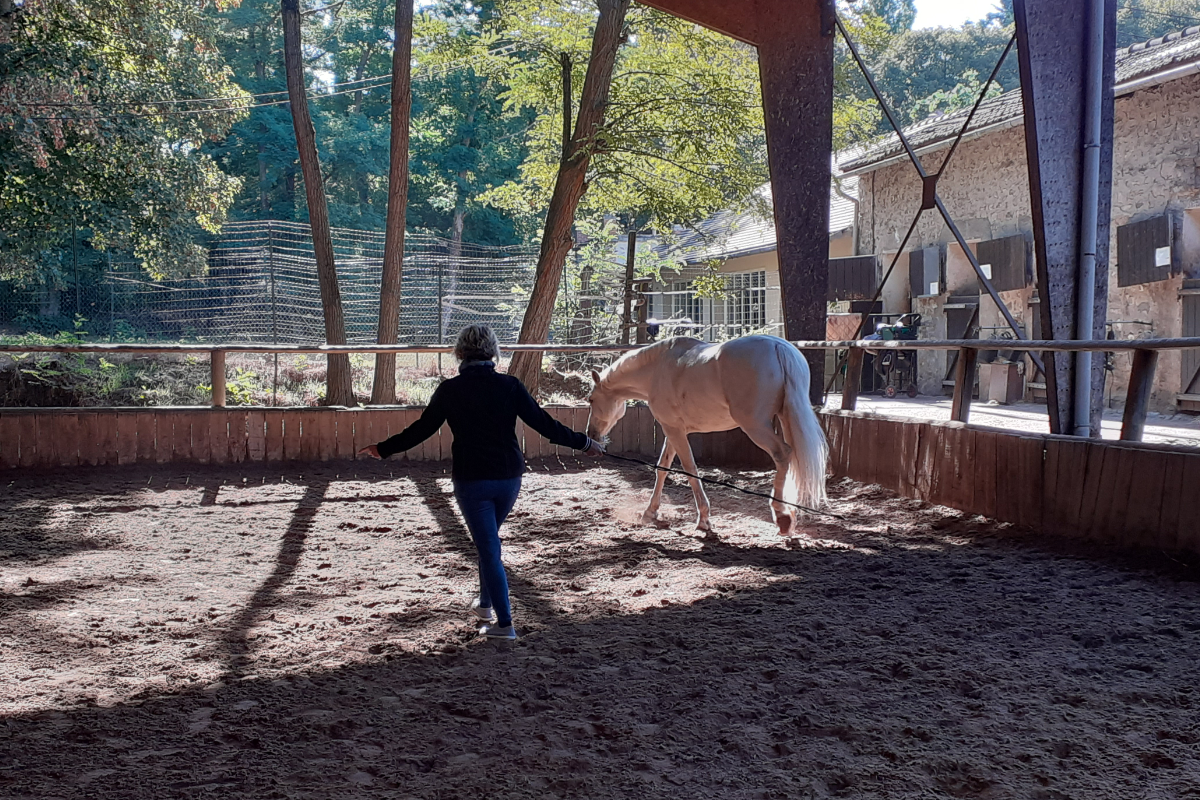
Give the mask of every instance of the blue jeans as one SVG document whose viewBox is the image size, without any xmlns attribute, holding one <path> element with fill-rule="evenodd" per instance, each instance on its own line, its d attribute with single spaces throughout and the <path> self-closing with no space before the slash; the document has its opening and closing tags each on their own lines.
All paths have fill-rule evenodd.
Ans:
<svg viewBox="0 0 1200 800">
<path fill-rule="evenodd" d="M 508 626 L 512 624 L 507 577 L 501 559 L 499 529 L 513 507 L 521 486 L 521 477 L 501 480 L 474 480 L 454 481 L 454 493 L 478 552 L 481 607 L 495 609 L 498 626 Z"/>
</svg>

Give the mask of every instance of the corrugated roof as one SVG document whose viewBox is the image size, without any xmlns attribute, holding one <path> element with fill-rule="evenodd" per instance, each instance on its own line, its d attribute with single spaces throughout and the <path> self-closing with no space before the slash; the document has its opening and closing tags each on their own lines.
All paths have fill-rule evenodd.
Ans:
<svg viewBox="0 0 1200 800">
<path fill-rule="evenodd" d="M 1184 64 L 1200 61 L 1200 25 L 1118 50 L 1115 59 L 1115 81 L 1118 85 L 1157 74 Z M 970 112 L 970 108 L 928 118 L 905 128 L 904 133 L 915 150 L 930 149 L 949 144 L 958 133 Z M 972 122 L 967 138 L 991 128 L 1019 123 L 1023 116 L 1023 105 L 1020 90 L 1013 90 L 983 101 Z M 857 172 L 905 153 L 899 137 L 894 132 L 866 148 L 860 154 L 839 160 L 839 167 L 846 172 Z"/>
<path fill-rule="evenodd" d="M 765 184 L 758 192 L 752 207 L 742 212 L 728 211 L 719 212 L 677 235 L 674 250 L 689 264 L 715 259 L 727 259 L 772 250 L 776 247 L 775 225 L 771 212 L 772 197 L 770 184 Z M 836 192 L 831 183 L 829 235 L 844 231 L 854 224 L 854 203 Z M 858 176 L 841 177 L 841 190 L 851 197 L 857 197 Z"/>
</svg>

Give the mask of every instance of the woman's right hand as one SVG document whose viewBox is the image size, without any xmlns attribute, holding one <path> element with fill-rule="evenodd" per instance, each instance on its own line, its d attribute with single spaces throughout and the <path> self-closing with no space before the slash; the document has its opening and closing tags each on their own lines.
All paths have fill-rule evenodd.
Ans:
<svg viewBox="0 0 1200 800">
<path fill-rule="evenodd" d="M 363 455 L 376 459 L 381 459 L 382 457 L 378 450 L 377 445 L 369 445 L 358 451 L 358 455 L 362 456 Z"/>
</svg>

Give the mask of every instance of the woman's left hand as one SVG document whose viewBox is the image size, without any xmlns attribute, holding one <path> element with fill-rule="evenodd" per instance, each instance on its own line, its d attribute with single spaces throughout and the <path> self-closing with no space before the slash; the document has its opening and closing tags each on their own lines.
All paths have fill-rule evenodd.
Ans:
<svg viewBox="0 0 1200 800">
<path fill-rule="evenodd" d="M 368 456 L 375 459 L 381 459 L 382 457 L 378 450 L 377 445 L 369 445 L 358 451 L 358 454 Z"/>
<path fill-rule="evenodd" d="M 605 454 L 606 450 L 603 444 L 593 439 L 589 438 L 588 446 L 582 451 L 583 454 L 593 458 L 598 458 Z"/>
</svg>

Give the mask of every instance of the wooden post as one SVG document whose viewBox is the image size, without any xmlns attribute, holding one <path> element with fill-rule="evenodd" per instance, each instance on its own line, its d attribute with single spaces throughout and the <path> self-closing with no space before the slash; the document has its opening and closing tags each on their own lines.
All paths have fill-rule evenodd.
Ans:
<svg viewBox="0 0 1200 800">
<path fill-rule="evenodd" d="M 861 380 L 865 351 L 861 348 L 855 347 L 849 349 L 846 365 L 846 370 L 842 395 L 841 410 L 855 411 L 857 401 L 861 388 Z"/>
<path fill-rule="evenodd" d="M 628 237 L 625 270 L 622 323 L 620 344 L 629 344 L 630 338 L 630 331 L 633 326 L 632 317 L 633 283 L 635 271 L 635 263 L 638 231 L 631 228 L 628 232 Z"/>
<path fill-rule="evenodd" d="M 1159 351 L 1146 349 L 1139 349 L 1134 351 L 1133 361 L 1126 402 L 1124 410 L 1121 440 L 1130 441 L 1142 441 L 1148 404 L 1152 389 L 1153 381 Z"/>
<path fill-rule="evenodd" d="M 217 407 L 224 407 L 226 403 L 226 354 L 224 350 L 212 350 L 210 358 L 212 397 L 212 406 Z"/>
<path fill-rule="evenodd" d="M 960 348 L 956 364 L 954 391 L 953 396 L 951 420 L 967 423 L 969 418 L 970 408 L 974 387 L 975 369 L 978 352 L 975 348 Z"/>
</svg>

